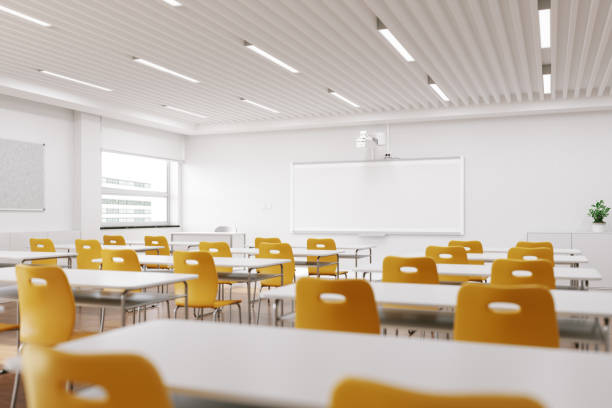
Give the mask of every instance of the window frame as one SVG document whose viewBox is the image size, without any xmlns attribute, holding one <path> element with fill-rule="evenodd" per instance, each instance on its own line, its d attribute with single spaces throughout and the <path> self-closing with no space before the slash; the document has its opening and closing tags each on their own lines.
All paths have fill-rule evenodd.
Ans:
<svg viewBox="0 0 612 408">
<path fill-rule="evenodd" d="M 175 227 L 180 227 L 181 214 L 182 188 L 182 161 L 178 160 L 161 157 L 107 149 L 100 149 L 100 156 L 100 229 L 152 228 Z M 109 153 L 140 157 L 165 161 L 166 167 L 166 192 L 147 191 L 115 188 L 107 187 L 102 186 L 102 181 L 106 178 L 102 174 L 102 157 L 103 153 Z M 118 195 L 129 196 L 152 197 L 161 197 L 166 199 L 166 222 L 155 221 L 135 223 L 136 222 L 124 223 L 104 223 L 102 219 L 103 215 L 102 210 L 102 201 L 104 195 Z M 173 162 L 177 164 L 176 187 L 176 200 L 173 201 L 172 193 L 173 185 L 171 179 L 171 166 Z M 176 212 L 176 220 L 171 219 L 173 212 Z"/>
</svg>

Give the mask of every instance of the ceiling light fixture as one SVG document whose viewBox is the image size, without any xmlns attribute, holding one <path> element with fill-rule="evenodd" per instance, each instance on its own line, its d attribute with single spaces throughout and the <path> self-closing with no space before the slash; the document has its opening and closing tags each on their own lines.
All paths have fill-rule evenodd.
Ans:
<svg viewBox="0 0 612 408">
<path fill-rule="evenodd" d="M 182 6 L 182 3 L 176 0 L 163 0 L 165 3 L 173 7 L 178 7 Z"/>
<path fill-rule="evenodd" d="M 544 94 L 551 94 L 552 90 L 552 84 L 551 65 L 549 64 L 546 64 L 542 65 L 542 74 L 543 88 Z"/>
<path fill-rule="evenodd" d="M 39 72 L 46 75 L 66 80 L 94 88 L 105 91 L 110 92 L 113 90 L 111 89 L 97 85 L 91 83 L 66 76 L 48 71 L 44 70 L 38 70 L 38 73 Z"/>
<path fill-rule="evenodd" d="M 49 27 L 52 25 L 48 23 L 25 14 L 9 8 L 0 5 L 0 11 L 1 11 L 19 18 L 29 21 L 29 22 L 37 24 L 44 27 Z"/>
<path fill-rule="evenodd" d="M 434 91 L 443 101 L 448 102 L 449 100 L 448 96 L 444 93 L 438 85 L 433 81 L 431 77 L 427 76 L 429 85 Z"/>
<path fill-rule="evenodd" d="M 328 89 L 328 93 L 339 99 L 348 104 L 356 108 L 357 108 L 361 107 L 347 98 L 331 89 Z"/>
<path fill-rule="evenodd" d="M 269 111 L 275 113 L 280 113 L 279 111 L 261 104 L 255 102 L 245 98 L 241 97 L 240 96 L 240 100 L 244 102 L 252 105 Z"/>
<path fill-rule="evenodd" d="M 144 65 L 157 70 L 177 77 L 193 83 L 199 83 L 200 81 L 188 76 L 179 73 L 144 59 L 137 57 L 133 57 L 133 61 L 140 64 Z"/>
<path fill-rule="evenodd" d="M 414 62 L 415 60 L 388 28 L 382 23 L 380 19 L 377 18 L 377 30 L 407 62 Z"/>
<path fill-rule="evenodd" d="M 252 44 L 244 40 L 244 46 L 248 49 L 265 58 L 274 63 L 295 74 L 300 72 L 298 70 L 289 65 L 277 58 L 268 53 Z"/>
<path fill-rule="evenodd" d="M 551 4 L 550 0 L 538 0 L 538 15 L 539 19 L 540 39 L 540 44 L 541 48 L 551 48 Z"/>
<path fill-rule="evenodd" d="M 207 118 L 207 116 L 196 113 L 182 109 L 168 105 L 162 105 L 164 108 L 189 115 L 196 117 L 202 118 L 203 119 Z"/>
</svg>

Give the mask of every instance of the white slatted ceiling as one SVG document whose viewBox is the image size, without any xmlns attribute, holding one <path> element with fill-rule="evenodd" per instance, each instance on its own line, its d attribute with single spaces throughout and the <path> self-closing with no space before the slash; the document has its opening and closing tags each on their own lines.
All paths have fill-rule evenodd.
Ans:
<svg viewBox="0 0 612 408">
<path fill-rule="evenodd" d="M 553 99 L 611 95 L 612 64 L 612 0 L 552 0 L 552 48 L 543 61 L 539 43 L 537 0 L 183 0 L 184 7 L 172 8 L 158 0 L 0 0 L 1 4 L 52 23 L 49 30 L 0 13 L 0 75 L 104 103 L 127 106 L 135 111 L 188 123 L 231 124 L 253 121 L 342 117 L 351 115 L 512 102 L 525 102 L 544 99 L 541 77 L 541 63 L 552 63 Z M 417 60 L 407 64 L 376 31 L 376 17 L 380 18 Z M 201 84 L 192 84 L 131 62 L 131 56 L 139 56 L 200 80 Z M 241 41 L 247 40 L 300 70 L 300 74 L 294 75 L 246 50 Z M 35 70 L 41 68 L 108 87 L 114 92 L 105 93 L 45 76 Z M 451 99 L 449 104 L 442 103 L 427 85 L 427 75 L 431 76 Z M 162 108 L 166 104 L 209 116 L 204 121 Z M 328 87 L 361 105 L 357 110 L 328 95 Z M 281 111 L 277 115 L 238 101 L 241 96 Z"/>
</svg>

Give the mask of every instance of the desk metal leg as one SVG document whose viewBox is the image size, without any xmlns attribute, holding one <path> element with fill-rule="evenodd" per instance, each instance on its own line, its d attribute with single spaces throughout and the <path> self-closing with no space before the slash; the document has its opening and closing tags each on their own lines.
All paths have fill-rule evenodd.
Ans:
<svg viewBox="0 0 612 408">
<path fill-rule="evenodd" d="M 248 270 L 248 274 L 249 274 L 246 282 L 247 288 L 247 301 L 248 305 L 247 309 L 247 321 L 249 325 L 251 324 L 252 320 L 251 312 L 252 306 L 251 291 L 251 287 L 250 285 L 251 281 L 250 276 L 252 270 L 250 267 Z"/>
<path fill-rule="evenodd" d="M 68 257 L 67 260 L 67 264 L 69 269 L 73 268 L 72 267 L 72 257 Z"/>
<path fill-rule="evenodd" d="M 126 312 L 125 307 L 125 303 L 126 299 L 125 299 L 127 292 L 128 291 L 123 291 L 121 294 L 120 303 L 121 301 L 121 325 L 124 326 L 125 326 L 126 320 L 126 315 L 125 317 Z"/>
<path fill-rule="evenodd" d="M 188 320 L 188 311 L 189 307 L 188 298 L 188 285 L 187 281 L 183 281 L 184 287 L 184 292 L 185 312 L 184 314 L 185 320 Z"/>
</svg>

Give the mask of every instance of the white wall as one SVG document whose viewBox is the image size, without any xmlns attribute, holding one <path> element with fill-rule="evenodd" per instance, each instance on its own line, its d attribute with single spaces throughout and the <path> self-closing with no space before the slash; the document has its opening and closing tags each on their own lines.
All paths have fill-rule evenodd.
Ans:
<svg viewBox="0 0 612 408">
<path fill-rule="evenodd" d="M 481 239 L 488 245 L 511 245 L 525 237 L 528 231 L 556 231 L 585 230 L 591 227 L 586 212 L 590 204 L 600 198 L 612 204 L 612 139 L 610 135 L 612 113 L 581 113 L 571 114 L 405 124 L 391 126 L 391 149 L 394 158 L 464 155 L 466 160 L 466 239 Z M 249 234 L 250 241 L 257 235 L 274 235 L 297 244 L 305 244 L 307 235 L 290 235 L 289 230 L 289 166 L 292 161 L 328 161 L 366 159 L 367 152 L 355 148 L 353 141 L 363 127 L 219 136 L 188 137 L 184 170 L 184 208 L 183 217 L 185 230 L 206 230 L 220 224 L 236 225 Z M 422 249 L 430 243 L 446 243 L 450 237 L 394 236 L 375 238 L 336 236 L 338 243 L 374 242 L 379 245 L 376 254 L 383 255 Z M 341 197 L 349 206 L 351 197 Z M 369 127 L 373 132 L 384 127 Z M 272 204 L 270 209 L 263 209 L 266 203 Z"/>
</svg>

